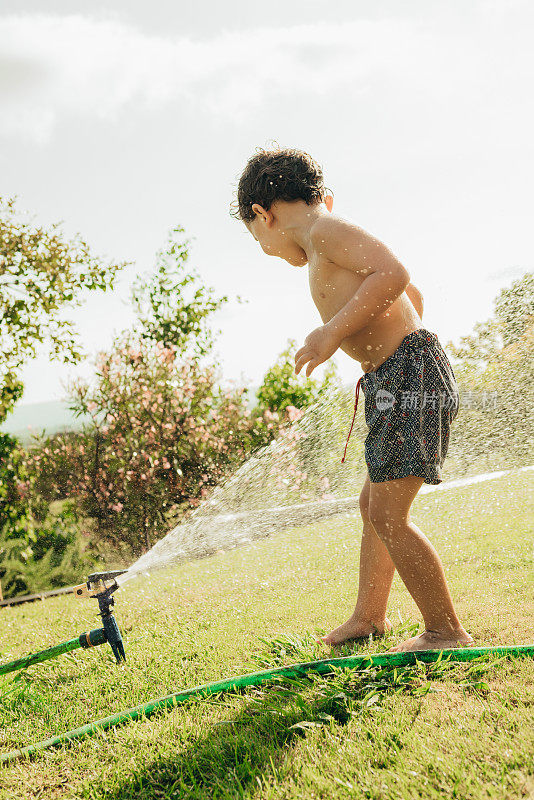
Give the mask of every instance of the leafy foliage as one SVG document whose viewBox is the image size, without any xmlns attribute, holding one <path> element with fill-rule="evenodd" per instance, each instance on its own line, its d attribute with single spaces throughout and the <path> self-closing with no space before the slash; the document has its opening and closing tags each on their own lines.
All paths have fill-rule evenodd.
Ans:
<svg viewBox="0 0 534 800">
<path fill-rule="evenodd" d="M 45 520 L 34 532 L 29 541 L 25 530 L 19 538 L 6 528 L 0 534 L 0 576 L 5 597 L 28 593 L 35 593 L 47 588 L 61 587 L 75 582 L 92 567 L 94 560 L 87 551 L 87 542 L 84 542 L 80 533 L 80 522 L 75 503 L 67 502 L 58 514 L 48 514 Z"/>
<path fill-rule="evenodd" d="M 246 404 L 246 389 L 221 389 L 215 366 L 200 358 L 209 354 L 214 342 L 209 317 L 229 299 L 215 297 L 212 289 L 202 286 L 196 272 L 186 270 L 187 247 L 176 238 L 183 229 L 175 228 L 164 249 L 158 253 L 156 272 L 138 279 L 131 294 L 138 320 L 133 329 L 118 335 L 109 351 L 98 354 L 94 386 L 79 381 L 70 386 L 71 408 L 76 415 L 88 414 L 93 420 L 80 431 L 39 439 L 30 457 L 37 491 L 48 499 L 76 497 L 83 514 L 93 522 L 93 542 L 109 544 L 127 558 L 149 549 L 171 526 L 188 514 L 231 469 L 245 460 L 251 452 L 269 443 L 284 427 L 303 413 L 290 402 L 296 399 L 301 406 L 313 401 L 329 384 L 308 380 L 299 395 L 299 382 L 290 363 L 291 348 L 287 350 L 266 378 L 270 400 L 277 398 L 279 412 L 259 404 L 251 413 Z"/>
<path fill-rule="evenodd" d="M 494 314 L 490 319 L 476 325 L 472 334 L 462 337 L 459 346 L 447 343 L 460 391 L 460 411 L 454 429 L 454 440 L 462 444 L 456 450 L 457 457 L 465 462 L 466 468 L 479 464 L 481 468 L 492 468 L 530 464 L 534 445 L 531 421 L 531 411 L 534 399 L 534 360 L 532 356 L 534 340 L 534 273 L 528 273 L 502 289 L 494 302 Z"/>
<path fill-rule="evenodd" d="M 124 264 L 105 263 L 91 255 L 88 245 L 79 235 L 67 241 L 57 223 L 48 229 L 35 225 L 16 209 L 15 199 L 0 198 L 0 423 L 4 421 L 23 394 L 23 385 L 18 374 L 24 364 L 36 354 L 38 345 L 47 342 L 50 346 L 50 358 L 75 363 L 83 356 L 73 322 L 63 317 L 64 311 L 82 304 L 81 292 L 111 289 L 117 273 Z M 7 434 L 0 434 L 0 534 L 3 540 L 10 539 L 9 550 L 26 553 L 34 540 L 35 529 L 32 505 L 32 482 L 26 468 L 25 455 L 16 438 Z M 13 586 L 23 584 L 14 579 Z M 4 572 L 7 565 L 0 559 Z"/>
<path fill-rule="evenodd" d="M 19 444 L 17 438 L 5 433 L 0 433 L 0 531 L 11 537 L 26 536 L 32 519 L 28 493 L 29 484 L 26 463 L 26 454 Z"/>
<path fill-rule="evenodd" d="M 190 353 L 197 358 L 205 355 L 212 349 L 216 333 L 208 323 L 210 317 L 230 300 L 227 296 L 216 297 L 213 289 L 205 286 L 197 272 L 186 264 L 189 257 L 188 240 L 180 241 L 178 235 L 185 232 L 182 226 L 178 226 L 171 231 L 165 247 L 157 253 L 155 271 L 148 276 L 140 276 L 134 284 L 131 293 L 133 305 L 140 324 L 141 339 L 161 343 L 166 347 L 175 347 L 180 354 Z"/>
<path fill-rule="evenodd" d="M 280 412 L 292 405 L 298 409 L 304 409 L 318 401 L 338 380 L 335 362 L 331 361 L 325 371 L 324 378 L 320 381 L 312 377 L 304 378 L 295 374 L 295 367 L 294 356 L 298 345 L 295 340 L 289 339 L 287 348 L 281 353 L 273 366 L 267 371 L 257 392 L 258 408 L 262 410 L 267 409 L 272 412 Z"/>
<path fill-rule="evenodd" d="M 51 345 L 50 358 L 61 358 L 67 362 L 77 362 L 82 355 L 72 320 L 62 318 L 63 311 L 82 304 L 81 292 L 85 289 L 92 291 L 113 288 L 116 274 L 125 264 L 105 263 L 91 255 L 88 245 L 79 235 L 70 240 L 64 239 L 58 222 L 47 229 L 34 225 L 16 210 L 15 200 L 0 197 L 0 362 L 2 369 L 18 370 L 27 359 L 36 356 L 36 346 L 46 341 Z"/>
<path fill-rule="evenodd" d="M 137 338 L 131 331 L 119 336 L 111 352 L 99 354 L 95 387 L 79 380 L 71 386 L 71 407 L 75 414 L 89 414 L 93 421 L 79 432 L 50 437 L 30 454 L 38 489 L 52 496 L 76 496 L 83 512 L 95 522 L 95 537 L 138 554 L 151 547 L 156 538 L 166 533 L 171 521 L 199 503 L 210 485 L 217 483 L 230 464 L 244 455 L 250 420 L 242 398 L 244 390 L 224 391 L 217 386 L 214 368 L 201 368 L 192 357 L 179 359 L 175 348 Z"/>
</svg>

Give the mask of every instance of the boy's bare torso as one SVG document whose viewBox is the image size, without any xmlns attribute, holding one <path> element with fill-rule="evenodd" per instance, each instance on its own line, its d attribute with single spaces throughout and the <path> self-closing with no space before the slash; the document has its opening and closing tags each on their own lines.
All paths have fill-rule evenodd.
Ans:
<svg viewBox="0 0 534 800">
<path fill-rule="evenodd" d="M 422 326 L 422 321 L 405 291 L 394 302 L 388 310 L 367 326 L 344 339 L 340 346 L 343 351 L 360 363 L 364 372 L 374 371 L 383 361 L 397 349 L 405 336 Z M 366 278 L 334 263 L 315 251 L 308 260 L 309 272 L 309 283 L 312 297 L 324 324 L 328 321 L 351 299 Z"/>
</svg>

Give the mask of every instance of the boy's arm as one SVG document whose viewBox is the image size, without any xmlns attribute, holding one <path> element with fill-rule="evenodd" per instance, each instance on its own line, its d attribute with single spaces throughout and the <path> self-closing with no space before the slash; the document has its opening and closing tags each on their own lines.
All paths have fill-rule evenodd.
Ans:
<svg viewBox="0 0 534 800">
<path fill-rule="evenodd" d="M 411 283 L 406 287 L 405 291 L 408 297 L 412 303 L 416 311 L 421 319 L 423 314 L 423 298 L 422 293 Z"/>
<path fill-rule="evenodd" d="M 361 285 L 350 300 L 339 310 L 331 320 L 308 335 L 303 346 L 295 355 L 296 373 L 309 361 L 305 374 L 308 378 L 314 368 L 332 356 L 344 339 L 362 329 L 386 311 L 405 290 L 410 282 L 409 273 L 391 251 L 380 241 L 362 229 L 341 219 L 324 216 L 320 218 L 313 226 L 310 236 L 314 249 L 325 258 L 342 267 L 351 270 L 363 278 Z"/>
</svg>

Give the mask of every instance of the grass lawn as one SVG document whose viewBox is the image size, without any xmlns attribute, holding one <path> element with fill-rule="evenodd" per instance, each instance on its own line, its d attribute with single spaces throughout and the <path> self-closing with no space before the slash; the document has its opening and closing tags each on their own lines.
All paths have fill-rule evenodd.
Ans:
<svg viewBox="0 0 534 800">
<path fill-rule="evenodd" d="M 188 703 L 167 713 L 158 714 L 0 768 L 0 798 L 87 798 L 262 798 L 407 798 L 512 799 L 534 797 L 534 663 L 530 658 L 485 658 L 468 664 L 418 665 L 392 671 L 377 667 L 273 685 Z M 355 515 L 345 515 L 317 524 L 291 530 L 234 551 L 184 565 L 128 584 L 116 596 L 116 617 L 123 632 L 128 662 L 118 668 L 107 645 L 88 651 L 77 651 L 0 680 L 0 750 L 20 747 L 158 697 L 205 682 L 279 665 L 326 657 L 330 652 L 314 643 L 314 635 L 340 624 L 351 612 L 356 598 L 361 524 Z M 434 544 L 442 559 L 460 620 L 478 646 L 533 643 L 534 635 L 532 473 L 521 473 L 485 483 L 421 496 L 414 504 L 413 518 Z M 65 596 L 1 610 L 0 661 L 4 662 L 63 641 L 99 625 L 96 602 Z M 387 613 L 395 628 L 388 638 L 342 647 L 334 655 L 383 651 L 423 629 L 420 613 L 396 573 Z"/>
</svg>

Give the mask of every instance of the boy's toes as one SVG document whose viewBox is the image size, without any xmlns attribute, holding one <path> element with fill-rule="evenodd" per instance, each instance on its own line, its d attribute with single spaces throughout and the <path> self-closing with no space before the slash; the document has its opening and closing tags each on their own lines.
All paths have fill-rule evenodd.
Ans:
<svg viewBox="0 0 534 800">
<path fill-rule="evenodd" d="M 383 624 L 376 625 L 372 623 L 356 621 L 351 618 L 345 623 L 324 636 L 316 638 L 316 643 L 326 645 L 332 647 L 336 647 L 346 642 L 352 641 L 356 642 L 361 641 L 368 640 L 371 635 L 376 638 L 384 636 L 388 634 L 392 631 L 392 624 L 387 617 Z"/>
<path fill-rule="evenodd" d="M 316 643 L 319 644 L 333 645 L 336 643 L 330 635 L 328 634 L 316 639 Z"/>
</svg>

